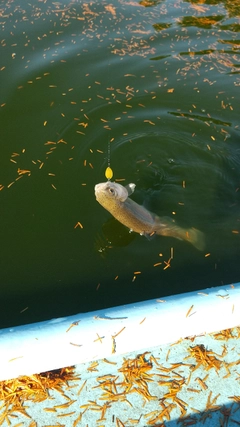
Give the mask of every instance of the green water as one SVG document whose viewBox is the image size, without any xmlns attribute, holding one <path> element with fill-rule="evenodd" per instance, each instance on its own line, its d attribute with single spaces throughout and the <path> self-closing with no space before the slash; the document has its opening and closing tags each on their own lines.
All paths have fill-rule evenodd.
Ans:
<svg viewBox="0 0 240 427">
<path fill-rule="evenodd" d="M 0 152 L 0 215 L 1 251 L 0 264 L 1 302 L 0 327 L 20 324 L 213 286 L 239 281 L 240 218 L 239 213 L 240 164 L 239 129 L 240 102 L 239 87 L 240 8 L 238 0 L 174 1 L 102 1 L 84 2 L 18 1 L 12 0 L 1 5 L 0 121 L 1 125 Z M 183 227 L 196 227 L 206 235 L 206 247 L 202 253 L 188 243 L 166 237 L 156 237 L 151 240 L 129 232 L 95 201 L 94 185 L 105 180 L 104 172 L 108 164 L 108 143 L 111 150 L 110 160 L 115 179 L 124 184 L 135 182 L 136 188 L 133 199 L 159 215 L 172 217 Z"/>
</svg>

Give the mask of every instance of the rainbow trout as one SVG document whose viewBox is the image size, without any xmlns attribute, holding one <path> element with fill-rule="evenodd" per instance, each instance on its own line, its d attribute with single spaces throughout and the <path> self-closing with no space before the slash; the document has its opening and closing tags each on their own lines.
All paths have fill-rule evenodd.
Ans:
<svg viewBox="0 0 240 427">
<path fill-rule="evenodd" d="M 124 187 L 122 185 L 108 181 L 104 183 L 100 183 L 95 186 L 95 192 L 96 200 L 120 222 L 132 231 L 148 237 L 155 234 L 177 238 L 189 242 L 199 250 L 204 250 L 204 236 L 202 232 L 194 228 L 184 229 L 177 225 L 175 221 L 167 217 L 159 217 L 155 214 L 149 211 L 143 206 L 138 204 L 128 197 L 135 191 L 135 184 L 131 183 Z"/>
</svg>

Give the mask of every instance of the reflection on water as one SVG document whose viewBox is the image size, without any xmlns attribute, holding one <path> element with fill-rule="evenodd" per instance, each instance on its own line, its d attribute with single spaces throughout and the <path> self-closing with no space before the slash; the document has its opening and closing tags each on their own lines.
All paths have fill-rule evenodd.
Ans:
<svg viewBox="0 0 240 427">
<path fill-rule="evenodd" d="M 139 1 L 52 2 L 12 0 L 0 7 L 1 37 L 1 81 L 0 204 L 2 252 L 0 260 L 1 296 L 3 305 L 0 326 L 27 322 L 136 301 L 239 280 L 239 195 L 240 171 L 239 130 L 239 1 L 181 1 Z M 150 241 L 136 234 L 131 233 L 108 214 L 95 200 L 94 185 L 105 180 L 104 172 L 108 164 L 108 142 L 111 148 L 111 164 L 115 180 L 125 185 L 131 182 L 137 184 L 133 199 L 158 215 L 171 217 L 184 228 L 195 227 L 203 231 L 206 237 L 206 251 L 200 253 L 186 243 L 167 237 L 157 237 Z"/>
<path fill-rule="evenodd" d="M 198 27 L 203 28 L 210 29 L 220 21 L 221 21 L 226 17 L 223 15 L 219 15 L 215 16 L 195 17 L 194 16 L 190 17 L 184 17 L 181 22 L 181 25 L 185 27 L 190 26 Z"/>
</svg>

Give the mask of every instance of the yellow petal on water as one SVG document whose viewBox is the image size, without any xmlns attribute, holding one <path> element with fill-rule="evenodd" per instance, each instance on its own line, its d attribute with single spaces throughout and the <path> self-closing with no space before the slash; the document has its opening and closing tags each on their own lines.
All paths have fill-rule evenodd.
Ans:
<svg viewBox="0 0 240 427">
<path fill-rule="evenodd" d="M 105 176 L 109 181 L 113 176 L 113 172 L 111 168 L 109 167 L 107 167 L 105 171 Z"/>
</svg>

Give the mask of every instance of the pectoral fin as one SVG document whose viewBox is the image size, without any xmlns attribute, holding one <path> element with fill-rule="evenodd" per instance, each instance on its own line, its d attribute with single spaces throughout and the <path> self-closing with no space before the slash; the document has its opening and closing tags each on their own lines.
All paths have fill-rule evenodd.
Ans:
<svg viewBox="0 0 240 427">
<path fill-rule="evenodd" d="M 128 196 L 131 196 L 129 195 L 133 194 L 134 191 L 136 186 L 134 183 L 131 183 L 127 185 L 126 184 L 125 188 L 127 191 L 128 192 Z"/>
<path fill-rule="evenodd" d="M 157 232 L 152 232 L 151 234 L 144 232 L 143 232 L 139 234 L 145 237 L 150 241 L 155 237 L 156 233 Z"/>
</svg>

